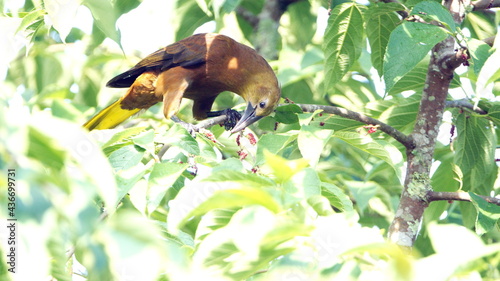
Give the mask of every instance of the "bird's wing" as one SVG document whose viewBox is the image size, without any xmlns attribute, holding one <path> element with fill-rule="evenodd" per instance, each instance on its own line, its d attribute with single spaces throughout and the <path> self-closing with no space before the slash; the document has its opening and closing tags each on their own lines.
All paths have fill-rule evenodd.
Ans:
<svg viewBox="0 0 500 281">
<path fill-rule="evenodd" d="M 204 34 L 201 34 L 192 36 L 161 49 L 149 55 L 138 63 L 132 68 L 125 72 L 111 79 L 107 84 L 108 87 L 114 87 L 118 88 L 123 87 L 130 87 L 138 76 L 147 71 L 157 72 L 158 74 L 171 68 L 178 66 L 186 67 L 186 68 L 198 66 L 206 62 L 207 44 Z"/>
</svg>

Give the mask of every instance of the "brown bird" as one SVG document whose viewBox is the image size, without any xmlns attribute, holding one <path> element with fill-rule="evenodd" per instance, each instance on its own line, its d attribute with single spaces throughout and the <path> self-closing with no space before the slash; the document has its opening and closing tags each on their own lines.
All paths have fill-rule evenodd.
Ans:
<svg viewBox="0 0 500 281">
<path fill-rule="evenodd" d="M 261 118 L 271 113 L 277 105 L 280 97 L 280 90 L 276 76 L 269 64 L 253 49 L 245 45 L 241 44 L 226 36 L 212 33 L 194 35 L 174 43 L 151 54 L 127 71 L 113 78 L 107 83 L 107 87 L 129 87 L 127 93 L 117 101 L 101 111 L 83 126 L 89 130 L 113 128 L 142 109 L 146 109 L 163 100 L 163 111 L 166 118 L 170 118 L 178 112 L 182 97 L 194 100 L 192 110 L 194 118 L 198 120 L 223 114 L 229 114 L 227 110 L 215 112 L 211 112 L 212 105 L 219 94 L 224 91 L 230 91 L 239 95 L 247 102 L 247 107 L 240 120 L 225 126 L 233 133 L 240 131 Z"/>
</svg>

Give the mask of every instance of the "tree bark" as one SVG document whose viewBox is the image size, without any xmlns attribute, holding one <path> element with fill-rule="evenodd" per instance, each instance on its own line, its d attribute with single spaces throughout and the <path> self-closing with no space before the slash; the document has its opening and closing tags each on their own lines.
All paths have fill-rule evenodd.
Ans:
<svg viewBox="0 0 500 281">
<path fill-rule="evenodd" d="M 423 216 L 423 212 L 428 205 L 428 195 L 432 190 L 430 183 L 430 170 L 436 141 L 445 107 L 448 90 L 455 68 L 466 60 L 461 51 L 455 52 L 453 37 L 449 37 L 438 44 L 432 49 L 426 80 L 414 129 L 410 135 L 416 148 L 407 150 L 407 171 L 404 186 L 399 205 L 396 211 L 395 217 L 389 229 L 388 236 L 390 241 L 404 247 L 412 247 L 417 236 Z M 463 0 L 443 1 L 443 5 L 449 9 L 455 21 L 459 23 L 463 20 L 464 12 Z"/>
</svg>

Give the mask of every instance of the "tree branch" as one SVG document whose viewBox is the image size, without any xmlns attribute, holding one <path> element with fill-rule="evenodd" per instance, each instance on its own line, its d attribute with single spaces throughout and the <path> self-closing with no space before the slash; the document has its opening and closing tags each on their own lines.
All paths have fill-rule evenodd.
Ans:
<svg viewBox="0 0 500 281">
<path fill-rule="evenodd" d="M 335 106 L 331 106 L 310 104 L 295 104 L 301 107 L 304 112 L 313 112 L 319 109 L 326 113 L 333 114 L 349 119 L 355 120 L 368 125 L 379 125 L 378 129 L 393 137 L 396 140 L 402 144 L 408 149 L 414 149 L 414 144 L 412 138 L 404 134 L 393 127 L 388 125 L 384 123 L 379 120 L 369 117 L 360 113 L 341 108 Z"/>
<path fill-rule="evenodd" d="M 476 113 L 484 115 L 489 113 L 478 107 L 473 107 L 475 106 L 468 101 L 470 100 L 464 99 L 459 99 L 461 100 L 446 101 L 446 107 L 449 108 L 465 108 L 470 110 Z"/>
<path fill-rule="evenodd" d="M 407 150 L 407 168 L 403 190 L 400 202 L 388 232 L 388 237 L 391 242 L 404 247 L 412 247 L 417 236 L 425 208 L 428 206 L 428 193 L 433 191 L 430 184 L 430 173 L 437 136 L 445 108 L 450 83 L 453 77 L 454 69 L 469 58 L 462 53 L 454 51 L 454 40 L 451 36 L 432 47 L 431 55 L 424 88 L 414 128 L 410 136 L 416 145 L 414 149 Z M 449 10 L 455 22 L 461 23 L 465 14 L 465 8 L 468 0 L 449 0 L 442 3 Z"/>
<path fill-rule="evenodd" d="M 441 192 L 429 191 L 427 195 L 428 201 L 428 202 L 441 201 L 461 201 L 472 202 L 472 200 L 468 192 Z M 482 198 L 489 203 L 491 203 L 500 206 L 500 198 L 478 195 L 478 196 Z"/>
<path fill-rule="evenodd" d="M 481 10 L 485 10 L 493 8 L 500 7 L 500 0 L 479 0 L 471 3 L 474 8 L 473 9 L 474 11 Z"/>
</svg>

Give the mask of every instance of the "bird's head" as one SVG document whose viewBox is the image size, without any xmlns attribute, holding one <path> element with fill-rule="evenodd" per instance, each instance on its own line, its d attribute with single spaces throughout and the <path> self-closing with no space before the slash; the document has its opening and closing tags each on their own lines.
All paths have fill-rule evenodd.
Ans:
<svg viewBox="0 0 500 281">
<path fill-rule="evenodd" d="M 231 133 L 239 132 L 251 124 L 272 113 L 278 104 L 281 92 L 276 79 L 269 86 L 256 83 L 246 89 L 248 90 L 242 95 L 247 102 L 247 107 L 240 120 L 231 131 Z"/>
</svg>

